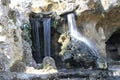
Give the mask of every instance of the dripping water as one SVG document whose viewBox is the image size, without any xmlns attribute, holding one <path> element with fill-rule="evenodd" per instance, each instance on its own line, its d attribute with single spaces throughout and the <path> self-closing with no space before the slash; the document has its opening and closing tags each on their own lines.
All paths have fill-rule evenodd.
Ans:
<svg viewBox="0 0 120 80">
<path fill-rule="evenodd" d="M 50 25 L 51 19 L 49 18 L 44 18 L 43 20 L 44 34 L 44 55 L 46 56 L 50 56 L 51 55 L 50 52 L 50 33 L 51 35 L 50 29 Z"/>
<path fill-rule="evenodd" d="M 77 29 L 76 22 L 75 21 L 75 17 L 74 13 L 71 13 L 67 15 L 68 24 L 70 33 L 70 35 L 76 39 L 85 43 L 92 51 L 95 56 L 97 56 L 97 52 L 94 48 L 90 41 L 81 34 Z"/>
</svg>

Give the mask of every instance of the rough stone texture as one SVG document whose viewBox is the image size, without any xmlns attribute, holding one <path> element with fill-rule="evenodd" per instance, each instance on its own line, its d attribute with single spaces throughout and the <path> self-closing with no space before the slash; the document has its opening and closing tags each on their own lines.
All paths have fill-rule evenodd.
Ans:
<svg viewBox="0 0 120 80">
<path fill-rule="evenodd" d="M 0 17 L 1 30 L 0 34 L 1 38 L 0 45 L 0 58 L 1 56 L 0 62 L 5 62 L 2 64 L 4 64 L 6 69 L 4 70 L 9 69 L 10 65 L 11 67 L 13 63 L 17 60 L 22 60 L 23 53 L 22 44 L 21 33 L 20 26 L 16 23 L 19 21 L 14 22 L 12 17 L 11 19 L 9 15 L 9 14 L 13 14 L 8 12 L 12 9 L 7 5 L 2 5 L 0 2 L 0 10 L 1 8 Z M 17 15 L 14 15 L 15 18 L 17 18 Z"/>
<path fill-rule="evenodd" d="M 25 9 L 23 11 L 27 9 L 28 8 L 34 12 L 38 12 L 37 13 L 42 11 L 45 12 L 51 11 L 55 12 L 54 11 L 58 13 L 56 14 L 60 14 L 73 9 L 78 5 L 79 5 L 78 9 L 74 12 L 76 12 L 76 14 L 80 15 L 82 11 L 83 12 L 87 10 L 92 10 L 99 11 L 96 9 L 101 9 L 101 8 L 107 11 L 108 10 L 112 7 L 117 6 L 115 5 L 119 5 L 119 0 L 111 0 L 113 1 L 105 0 L 70 0 L 72 1 L 67 0 L 63 1 L 65 0 L 39 0 L 41 1 L 37 0 L 24 1 L 24 0 L 19 1 L 19 0 L 17 1 L 11 0 L 11 5 L 9 6 L 14 7 L 18 7 L 17 5 L 21 6 Z M 45 4 L 42 4 L 43 3 Z"/>
<path fill-rule="evenodd" d="M 77 23 L 79 31 L 82 31 L 83 32 L 83 36 L 84 35 L 94 43 L 94 47 L 95 45 L 97 49 L 101 54 L 101 55 L 105 57 L 106 55 L 106 45 L 105 43 L 110 37 L 114 32 L 120 29 L 119 24 L 119 10 L 120 8 L 117 6 L 113 8 L 111 8 L 105 12 L 104 16 L 98 13 L 95 13 L 90 11 L 86 11 L 80 14 L 82 15 L 77 18 Z"/>
<path fill-rule="evenodd" d="M 82 25 L 83 35 L 84 35 L 89 38 L 93 43 L 94 41 L 95 48 L 96 46 L 99 52 L 104 57 L 106 56 L 105 45 L 106 47 L 105 43 L 112 33 L 118 29 L 118 27 L 115 25 L 119 25 L 118 20 L 119 20 L 119 10 L 116 8 L 113 7 L 118 6 L 119 6 L 119 0 L 111 0 L 113 1 L 105 0 L 72 0 L 53 0 L 38 0 L 22 1 L 18 1 L 15 5 L 13 0 L 11 0 L 11 4 L 10 6 L 11 8 L 15 8 L 16 11 L 20 10 L 22 10 L 18 12 L 20 12 L 19 19 L 23 22 L 29 22 L 29 13 L 32 11 L 37 13 L 40 12 L 51 12 L 51 11 L 55 12 L 59 15 L 64 13 L 67 12 L 74 10 L 74 9 L 77 5 L 79 7 L 73 12 L 77 13 L 75 14 L 80 16 L 77 16 L 77 24 L 78 28 L 81 28 Z M 114 27 L 108 28 L 104 26 L 106 26 L 110 26 L 112 25 L 117 27 L 112 28 Z M 111 17 L 115 16 L 113 20 Z M 111 18 L 112 19 L 110 21 L 109 18 Z M 118 11 L 118 12 L 114 12 L 117 11 Z M 113 14 L 115 13 L 115 15 Z M 117 21 L 115 21 L 116 19 Z M 58 29 L 60 29 L 59 27 Z M 42 4 L 43 3 L 45 4 Z M 95 33 L 97 34 L 94 34 Z"/>
<path fill-rule="evenodd" d="M 55 63 L 54 59 L 51 57 L 45 57 L 43 60 L 42 66 L 44 67 L 42 68 L 48 70 L 53 69 L 57 69 Z"/>
<path fill-rule="evenodd" d="M 87 44 L 82 41 L 76 39 L 69 34 L 71 33 L 67 33 L 68 32 L 61 34 L 61 35 L 58 41 L 59 42 L 62 44 L 61 51 L 60 53 L 59 53 L 62 58 L 63 61 L 67 63 L 70 63 L 70 66 L 76 67 L 80 67 L 89 68 L 91 66 L 94 68 L 102 69 L 106 69 L 107 68 L 107 64 L 105 60 L 101 58 L 100 57 L 98 52 L 94 50 L 94 49 L 93 47 L 89 47 Z"/>
<path fill-rule="evenodd" d="M 39 74 L 35 74 L 23 73 L 19 73 L 13 72 L 15 73 L 11 72 L 13 73 L 7 72 L 8 73 L 4 72 L 0 73 L 0 79 L 3 80 L 69 80 L 67 79 L 72 80 L 98 80 L 96 79 L 101 80 L 118 80 L 120 79 L 119 75 L 118 77 L 111 76 L 114 74 L 115 76 L 115 73 L 111 73 L 111 71 L 96 70 L 92 70 L 78 69 L 68 69 L 70 70 L 62 69 L 64 70 L 59 70 L 59 71 L 54 73 L 48 72 L 46 73 L 44 70 L 44 76 L 42 72 L 42 75 L 40 71 Z M 109 77 L 108 74 L 111 74 Z M 119 71 L 115 71 L 118 72 L 119 74 Z M 7 78 L 6 76 L 7 74 Z"/>
<path fill-rule="evenodd" d="M 16 60 L 22 60 L 23 56 L 23 50 L 25 53 L 26 54 L 30 56 L 26 57 L 25 63 L 29 65 L 34 65 L 32 64 L 31 63 L 31 53 L 30 44 L 29 46 L 28 42 L 24 42 L 21 37 L 21 31 L 20 26 L 24 23 L 29 23 L 29 15 L 32 11 L 35 12 L 46 12 L 51 11 L 55 12 L 59 15 L 70 11 L 75 9 L 76 6 L 79 5 L 77 9 L 73 12 L 75 12 L 77 16 L 76 22 L 77 22 L 78 29 L 83 32 L 83 35 L 90 39 L 95 45 L 99 52 L 102 56 L 106 57 L 106 51 L 105 46 L 106 46 L 105 42 L 108 40 L 112 33 L 119 29 L 120 29 L 120 22 L 119 24 L 120 16 L 120 1 L 118 0 L 10 0 L 1 0 L 0 3 L 0 64 L 0 71 L 5 71 L 9 69 L 9 67 L 11 67 Z M 10 76 L 6 77 L 6 75 L 10 75 L 8 73 L 4 73 L 1 75 L 0 73 L 0 79 L 6 80 L 10 80 L 11 78 Z M 63 27 L 62 31 L 57 30 L 59 31 L 57 32 L 63 32 L 65 31 Z M 113 79 L 118 80 L 115 78 L 110 78 Z M 61 28 L 56 28 L 59 29 Z M 22 44 L 25 43 L 24 45 Z"/>
<path fill-rule="evenodd" d="M 23 39 L 21 35 L 22 31 L 21 30 L 21 25 L 22 27 L 24 23 L 29 23 L 29 17 L 30 9 L 27 7 L 30 5 L 29 1 L 27 2 L 21 3 L 20 2 L 18 7 L 18 4 L 12 4 L 14 2 L 11 0 L 11 2 L 10 4 L 9 0 L 1 0 L 0 3 L 0 32 L 0 54 L 1 52 L 0 57 L 1 57 L 0 62 L 3 62 L 4 60 L 4 65 L 7 70 L 12 66 L 15 61 L 19 60 L 23 60 L 24 63 L 28 66 L 35 66 L 36 64 L 32 57 L 31 49 L 31 45 L 27 42 L 24 40 Z M 27 6 L 26 4 L 28 3 L 29 5 Z"/>
<path fill-rule="evenodd" d="M 24 63 L 20 61 L 15 61 L 15 62 L 11 68 L 10 69 L 11 72 L 24 72 L 26 70 L 26 66 L 25 63 Z"/>
<path fill-rule="evenodd" d="M 22 61 L 28 66 L 32 66 L 35 67 L 36 65 L 36 63 L 33 58 L 31 52 L 32 54 L 31 50 L 32 52 L 30 44 L 28 42 L 24 40 L 23 41 L 23 57 Z"/>
</svg>

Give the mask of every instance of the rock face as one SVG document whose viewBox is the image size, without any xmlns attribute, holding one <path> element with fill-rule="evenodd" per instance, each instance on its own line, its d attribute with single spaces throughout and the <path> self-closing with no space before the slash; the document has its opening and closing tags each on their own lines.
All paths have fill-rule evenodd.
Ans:
<svg viewBox="0 0 120 80">
<path fill-rule="evenodd" d="M 95 42 L 95 45 L 101 56 L 103 56 L 105 58 L 107 56 L 109 56 L 109 53 L 105 53 L 109 51 L 106 51 L 106 46 L 110 45 L 111 44 L 107 44 L 107 42 L 112 35 L 113 34 L 120 31 L 118 30 L 120 29 L 118 19 L 120 19 L 119 15 L 119 11 L 120 7 L 119 6 L 115 6 L 117 7 L 111 8 L 105 12 L 104 16 L 101 15 L 101 14 L 90 12 L 92 11 L 86 11 L 80 14 L 82 15 L 77 18 L 77 23 L 79 31 L 80 31 L 84 34 L 83 35 L 90 39 L 94 44 Z M 113 43 L 112 46 L 114 46 Z M 119 43 L 118 41 L 117 43 Z"/>
<path fill-rule="evenodd" d="M 63 33 L 60 37 L 58 41 L 58 42 L 62 43 L 61 51 L 60 54 L 62 58 L 63 61 L 66 62 L 70 63 L 71 66 L 75 66 L 76 68 L 76 66 L 88 68 L 91 66 L 94 68 L 96 67 L 97 68 L 107 68 L 107 65 L 105 61 L 103 59 L 101 62 L 100 57 L 98 53 L 99 52 L 97 52 L 92 48 L 87 45 L 82 41 L 78 40 L 73 37 L 68 33 Z M 106 66 L 101 66 L 104 65 Z"/>
<path fill-rule="evenodd" d="M 120 55 L 120 44 L 117 44 L 117 48 L 114 44 L 108 43 L 110 39 L 111 35 L 113 35 L 116 30 L 119 34 L 120 26 L 120 0 L 1 0 L 0 3 L 0 80 L 12 80 L 21 78 L 21 76 L 17 78 L 19 74 L 13 72 L 24 72 L 26 68 L 26 66 L 36 66 L 36 64 L 32 57 L 32 51 L 30 40 L 29 42 L 30 37 L 28 38 L 23 38 L 23 36 L 27 36 L 28 35 L 30 31 L 29 30 L 26 34 L 25 32 L 21 30 L 21 26 L 24 26 L 24 24 L 30 24 L 29 19 L 29 17 L 30 13 L 35 12 L 37 13 L 42 12 L 56 12 L 59 17 L 62 17 L 60 21 L 61 21 L 61 25 L 57 26 L 56 30 L 54 27 L 54 31 L 56 31 L 56 37 L 54 35 L 55 40 L 53 40 L 53 42 L 55 49 L 51 52 L 57 56 L 60 56 L 56 54 L 61 50 L 57 48 L 61 47 L 60 46 L 57 42 L 58 37 L 61 33 L 66 31 L 67 29 L 66 19 L 63 19 L 63 15 L 66 15 L 66 13 L 73 12 L 76 14 L 76 21 L 78 29 L 83 35 L 84 36 L 88 38 L 93 42 L 94 42 L 95 46 L 100 54 L 104 59 L 98 58 L 85 46 L 84 43 L 78 41 L 73 39 L 72 40 L 70 36 L 61 37 L 64 39 L 60 39 L 59 42 L 65 42 L 63 43 L 62 44 L 62 50 L 60 54 L 68 54 L 66 55 L 68 56 L 64 55 L 63 60 L 66 60 L 72 57 L 72 58 L 70 62 L 74 62 L 70 64 L 74 65 L 73 63 L 78 64 L 79 64 L 79 61 L 83 61 L 82 62 L 80 66 L 83 66 L 87 68 L 91 66 L 91 64 L 95 63 L 97 68 L 106 68 L 106 62 L 103 60 L 108 58 L 105 57 L 112 56 L 111 59 L 113 58 L 118 59 L 115 61 L 120 61 L 119 57 Z M 56 69 L 55 62 L 51 57 L 46 57 L 43 61 L 43 65 L 45 69 Z M 32 79 L 42 79 L 41 78 L 28 74 L 32 77 L 36 77 Z M 102 79 L 103 74 L 99 76 L 97 77 L 101 79 Z M 81 51 L 81 47 L 86 47 L 82 50 Z M 113 41 L 117 43 L 120 41 Z M 39 73 L 38 69 L 35 71 Z M 52 30 L 52 34 L 55 34 L 53 31 Z M 91 79 L 91 80 L 95 79 L 96 80 L 96 76 L 95 78 Z M 26 77 L 24 75 L 24 73 L 22 77 Z M 70 73 L 66 76 L 71 75 Z M 114 79 L 112 78 L 111 78 L 107 80 Z M 25 79 L 30 80 L 30 78 Z M 46 67 L 46 65 L 48 66 L 50 67 Z M 10 68 L 12 72 L 10 72 Z M 96 72 L 92 74 L 96 74 Z M 83 54 L 86 53 L 86 55 Z M 117 74 L 120 72 L 116 73 Z"/>
<path fill-rule="evenodd" d="M 25 63 L 24 63 L 20 61 L 15 61 L 15 62 L 11 68 L 10 69 L 11 72 L 24 72 L 26 70 L 26 66 Z"/>
<path fill-rule="evenodd" d="M 60 17 L 65 13 L 70 12 L 74 12 L 76 15 L 76 22 L 79 30 L 84 36 L 88 37 L 91 41 L 95 43 L 95 45 L 98 50 L 98 51 L 103 58 L 107 56 L 105 55 L 110 55 L 106 53 L 106 45 L 110 47 L 108 43 L 107 45 L 106 43 L 109 39 L 111 35 L 119 29 L 120 29 L 120 22 L 119 24 L 120 18 L 120 1 L 118 0 L 111 0 L 113 1 L 107 0 L 26 0 L 16 0 L 18 1 L 12 0 L 1 0 L 0 3 L 0 71 L 4 71 L 9 70 L 10 67 L 13 66 L 16 61 L 19 60 L 26 64 L 28 66 L 32 66 L 36 65 L 36 64 L 32 58 L 31 46 L 30 43 L 21 36 L 22 32 L 24 33 L 21 29 L 20 27 L 27 23 L 28 25 L 29 23 L 29 14 L 33 12 L 37 12 L 35 13 L 42 12 L 56 12 Z M 78 58 L 76 60 L 82 59 L 82 57 L 77 57 L 82 55 L 85 59 L 89 59 L 92 60 L 87 63 L 94 62 L 95 59 L 96 61 L 96 56 L 92 55 L 89 55 L 89 51 L 89 50 L 85 48 L 85 51 L 77 50 L 72 50 L 76 53 L 79 53 L 74 55 L 74 58 Z M 76 43 L 83 44 L 76 41 L 74 44 L 71 44 L 70 43 L 69 41 L 69 37 L 66 38 L 63 48 L 61 49 L 69 48 L 67 47 L 68 45 L 67 44 L 70 44 L 69 47 L 74 49 L 74 45 L 77 45 L 75 48 L 82 47 L 80 46 Z M 61 27 L 63 25 L 59 25 L 61 26 L 55 29 L 56 33 L 63 32 L 67 31 L 67 27 L 65 31 L 65 28 Z M 96 63 L 99 67 L 102 66 L 104 61 L 97 59 L 98 60 Z M 120 52 L 119 44 L 117 48 L 118 56 Z M 83 55 L 81 52 L 84 52 L 88 54 L 88 55 L 84 56 Z M 71 57 L 72 51 L 71 54 L 68 56 L 64 56 L 67 58 Z M 58 53 L 59 50 L 57 51 L 58 50 L 52 52 Z M 87 61 L 87 60 L 83 60 L 83 62 L 88 62 Z M 58 44 L 57 46 L 55 43 L 56 49 L 57 49 Z M 60 53 L 65 53 L 64 51 Z M 47 59 L 51 61 L 53 60 L 49 59 Z M 27 33 L 23 34 L 26 35 L 27 35 Z M 62 38 L 63 41 L 62 42 L 65 40 L 63 39 Z M 88 63 L 84 64 L 86 65 Z M 57 37 L 58 39 L 58 34 Z M 112 46 L 113 48 L 113 43 Z"/>
<path fill-rule="evenodd" d="M 45 57 L 43 60 L 42 66 L 43 64 L 43 69 L 49 70 L 52 69 L 57 69 L 55 63 L 54 59 L 51 57 Z"/>
<path fill-rule="evenodd" d="M 36 63 L 32 56 L 32 52 L 30 51 L 32 51 L 30 45 L 27 41 L 23 40 L 23 50 L 24 48 L 23 53 L 23 57 L 22 61 L 28 66 L 30 66 L 33 67 L 31 66 L 35 67 L 36 65 Z"/>
<path fill-rule="evenodd" d="M 24 54 L 28 54 L 30 55 L 29 57 L 31 60 L 29 60 L 30 61 L 25 63 L 28 65 L 28 64 L 31 65 L 31 64 L 34 65 L 31 62 L 32 60 L 31 49 L 31 44 L 30 46 L 29 42 L 23 42 L 24 38 L 22 38 L 21 33 L 22 33 L 21 26 L 23 26 L 24 23 L 29 23 L 29 18 L 28 16 L 29 10 L 28 8 L 24 8 L 26 10 L 23 10 L 23 7 L 22 5 L 18 7 L 14 7 L 17 5 L 12 5 L 11 7 L 12 1 L 8 0 L 1 0 L 0 3 L 0 11 L 1 9 L 0 14 L 0 63 L 2 63 L 2 66 L 0 67 L 4 66 L 4 70 L 9 70 L 9 69 L 15 62 L 15 61 L 19 60 L 22 61 L 25 56 Z M 28 48 L 27 47 L 26 45 L 27 45 L 29 46 L 29 50 L 24 50 Z M 28 60 L 28 59 L 28 55 L 26 59 Z M 26 53 L 22 53 L 24 52 L 26 51 Z"/>
<path fill-rule="evenodd" d="M 20 27 L 17 23 L 18 21 L 13 22 L 15 21 L 13 20 L 17 18 L 17 14 L 14 10 L 14 14 L 12 14 L 11 9 L 8 5 L 10 3 L 8 2 L 4 5 L 2 4 L 6 3 L 2 0 L 4 2 L 0 2 L 0 10 L 1 8 L 0 16 L 0 20 L 1 30 L 0 35 L 1 39 L 0 44 L 0 58 L 1 56 L 0 62 L 4 62 L 3 65 L 5 66 L 5 70 L 8 70 L 10 66 L 12 66 L 15 61 L 18 60 L 22 60 L 23 52 L 22 45 L 21 32 Z M 8 16 L 10 15 L 13 15 L 13 17 Z"/>
</svg>

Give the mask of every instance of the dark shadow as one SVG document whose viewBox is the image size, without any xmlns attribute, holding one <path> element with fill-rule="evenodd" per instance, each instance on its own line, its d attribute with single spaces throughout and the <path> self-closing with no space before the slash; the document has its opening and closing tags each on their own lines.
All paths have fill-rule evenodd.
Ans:
<svg viewBox="0 0 120 80">
<path fill-rule="evenodd" d="M 120 49 L 119 51 L 120 47 L 120 30 L 117 30 L 117 31 L 113 33 L 109 39 L 107 40 L 106 45 L 106 50 L 108 59 L 112 59 L 114 61 L 120 61 Z"/>
</svg>

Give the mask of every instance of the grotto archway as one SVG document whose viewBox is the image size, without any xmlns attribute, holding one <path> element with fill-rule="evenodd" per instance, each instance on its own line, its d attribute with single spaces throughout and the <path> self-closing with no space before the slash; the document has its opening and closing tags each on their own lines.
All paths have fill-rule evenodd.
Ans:
<svg viewBox="0 0 120 80">
<path fill-rule="evenodd" d="M 54 22 L 58 20 L 54 18 L 57 16 L 56 13 L 52 12 L 44 12 L 36 13 L 32 12 L 29 16 L 29 18 L 31 26 L 31 34 L 32 48 L 31 46 L 32 50 L 32 54 L 33 58 L 36 62 L 36 63 L 40 64 L 38 63 L 42 63 L 44 57 L 49 56 L 53 57 L 55 60 L 56 61 L 60 62 L 60 58 L 58 54 L 59 51 L 60 53 L 60 44 L 56 41 L 58 41 L 57 39 L 59 38 L 60 34 L 56 29 L 56 26 L 58 26 L 58 24 L 54 24 L 56 23 Z M 48 21 L 45 20 L 47 20 L 50 19 L 48 23 Z M 50 53 L 49 55 L 47 54 Z M 47 30 L 49 31 L 46 31 Z"/>
<path fill-rule="evenodd" d="M 120 61 L 120 29 L 116 31 L 115 31 L 106 42 L 106 51 L 108 60 L 116 61 Z"/>
</svg>

